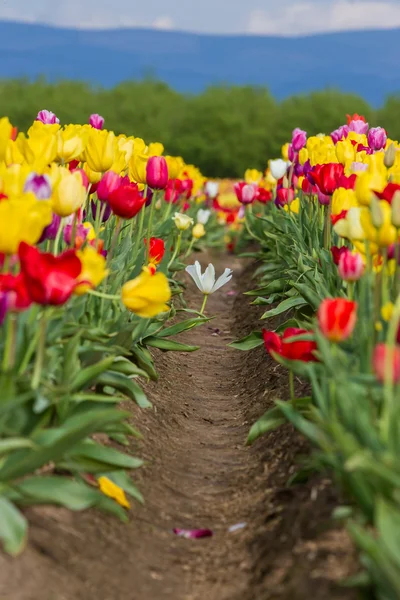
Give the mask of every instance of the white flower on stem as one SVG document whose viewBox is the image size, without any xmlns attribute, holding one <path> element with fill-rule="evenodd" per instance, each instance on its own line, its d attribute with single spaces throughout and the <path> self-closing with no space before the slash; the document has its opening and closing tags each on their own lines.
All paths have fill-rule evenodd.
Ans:
<svg viewBox="0 0 400 600">
<path fill-rule="evenodd" d="M 288 168 L 288 162 L 282 159 L 277 159 L 275 160 L 271 160 L 269 166 L 271 174 L 274 178 L 275 180 L 279 180 L 285 176 L 283 175 L 286 175 Z"/>
<path fill-rule="evenodd" d="M 233 271 L 227 267 L 223 274 L 215 281 L 215 269 L 213 265 L 209 264 L 203 275 L 201 272 L 201 265 L 197 260 L 194 265 L 187 266 L 185 270 L 191 276 L 199 290 L 206 296 L 215 292 L 231 280 Z"/>
<path fill-rule="evenodd" d="M 211 211 L 207 209 L 199 209 L 198 213 L 197 214 L 197 223 L 204 225 L 206 225 L 211 215 Z"/>
<path fill-rule="evenodd" d="M 179 231 L 183 231 L 187 230 L 190 226 L 194 224 L 194 222 L 192 218 L 182 213 L 175 212 L 173 217 L 171 217 Z"/>
<path fill-rule="evenodd" d="M 219 192 L 219 183 L 214 181 L 207 181 L 205 185 L 205 191 L 208 197 L 212 199 L 216 198 Z"/>
</svg>

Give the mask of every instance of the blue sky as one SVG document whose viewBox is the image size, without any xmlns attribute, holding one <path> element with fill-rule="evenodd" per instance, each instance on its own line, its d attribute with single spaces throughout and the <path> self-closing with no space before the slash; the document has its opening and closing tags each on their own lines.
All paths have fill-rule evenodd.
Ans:
<svg viewBox="0 0 400 600">
<path fill-rule="evenodd" d="M 373 28 L 383 28 L 400 27 L 400 0 L 139 0 L 0 0 L 0 19 L 5 19 L 52 24 L 62 26 L 87 28 L 150 27 L 212 33 L 280 34 L 285 35 L 304 34 L 318 32 Z"/>
</svg>

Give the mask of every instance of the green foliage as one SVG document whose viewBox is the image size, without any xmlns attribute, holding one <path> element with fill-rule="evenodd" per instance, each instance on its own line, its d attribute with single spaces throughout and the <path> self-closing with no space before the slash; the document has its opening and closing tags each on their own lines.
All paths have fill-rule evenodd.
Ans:
<svg viewBox="0 0 400 600">
<path fill-rule="evenodd" d="M 24 131 L 29 127 L 39 110 L 46 108 L 55 112 L 63 123 L 86 123 L 91 113 L 97 112 L 105 116 L 107 129 L 144 138 L 147 142 L 162 141 L 168 154 L 182 155 L 186 162 L 196 164 L 208 177 L 242 177 L 248 166 L 265 169 L 265 157 L 279 156 L 283 145 L 295 127 L 301 127 L 311 134 L 328 133 L 343 123 L 347 113 L 364 113 L 371 125 L 379 124 L 387 128 L 396 139 L 400 138 L 400 126 L 397 118 L 400 101 L 398 97 L 390 97 L 379 111 L 375 111 L 360 97 L 330 89 L 305 95 L 297 95 L 278 103 L 266 89 L 260 87 L 214 86 L 196 96 L 179 94 L 163 83 L 152 80 L 125 82 L 110 90 L 92 87 L 82 82 L 62 81 L 56 84 L 48 84 L 44 78 L 33 82 L 21 79 L 0 82 L 0 114 L 8 116 L 14 125 Z"/>
</svg>

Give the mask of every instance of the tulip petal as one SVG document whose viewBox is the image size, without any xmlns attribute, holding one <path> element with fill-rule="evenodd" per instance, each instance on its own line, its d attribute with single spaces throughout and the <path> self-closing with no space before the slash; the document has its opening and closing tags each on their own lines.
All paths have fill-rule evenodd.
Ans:
<svg viewBox="0 0 400 600">
<path fill-rule="evenodd" d="M 210 263 L 207 268 L 203 276 L 202 275 L 203 292 L 206 293 L 212 293 L 214 284 L 215 282 L 215 270 L 214 266 Z"/>
<path fill-rule="evenodd" d="M 213 293 L 219 289 L 231 280 L 232 278 L 233 271 L 231 269 L 227 268 L 226 268 L 224 272 L 218 279 L 215 283 L 211 291 L 211 293 Z"/>
<path fill-rule="evenodd" d="M 199 279 L 198 271 L 196 263 L 195 265 L 190 265 L 186 267 L 185 271 L 191 276 L 199 290 L 203 291 L 202 288 L 202 283 L 200 277 Z"/>
<path fill-rule="evenodd" d="M 173 533 L 180 537 L 183 537 L 187 539 L 196 539 L 213 536 L 213 531 L 209 529 L 184 529 L 174 528 Z"/>
</svg>

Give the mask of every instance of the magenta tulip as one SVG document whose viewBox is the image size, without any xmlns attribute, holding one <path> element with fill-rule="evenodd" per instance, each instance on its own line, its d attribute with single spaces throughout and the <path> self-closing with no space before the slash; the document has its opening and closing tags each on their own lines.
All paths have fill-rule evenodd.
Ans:
<svg viewBox="0 0 400 600">
<path fill-rule="evenodd" d="M 168 183 L 169 178 L 168 171 L 168 166 L 165 158 L 161 156 L 153 156 L 148 159 L 146 170 L 146 179 L 148 186 L 152 189 L 160 190 L 166 188 Z"/>
</svg>

